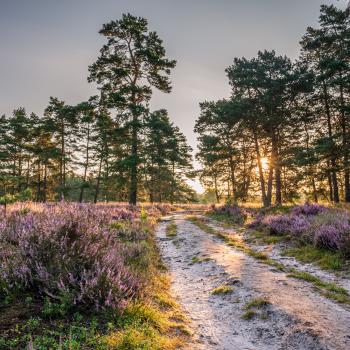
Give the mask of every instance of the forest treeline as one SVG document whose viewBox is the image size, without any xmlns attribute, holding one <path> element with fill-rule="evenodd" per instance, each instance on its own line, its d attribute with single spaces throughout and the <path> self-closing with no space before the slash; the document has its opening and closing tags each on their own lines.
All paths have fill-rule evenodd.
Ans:
<svg viewBox="0 0 350 350">
<path fill-rule="evenodd" d="M 192 151 L 180 129 L 172 123 L 165 109 L 150 111 L 148 107 L 154 88 L 168 94 L 171 90 L 169 75 L 176 62 L 168 59 L 162 42 L 156 33 L 148 30 L 148 24 L 145 19 L 127 14 L 119 20 L 110 22 L 104 25 L 100 32 L 106 40 L 95 63 L 90 66 L 88 81 L 97 84 L 98 94 L 76 105 L 69 105 L 57 98 L 51 97 L 43 115 L 29 114 L 22 108 L 15 109 L 12 116 L 2 116 L 0 120 L 0 196 L 9 195 L 13 196 L 30 191 L 34 200 L 42 202 L 65 199 L 79 201 L 128 201 L 133 204 L 138 200 L 146 201 L 169 202 L 191 201 L 195 192 L 186 184 L 185 179 L 192 176 Z"/>
<path fill-rule="evenodd" d="M 318 28 L 309 27 L 301 40 L 301 53 L 299 59 L 293 62 L 287 56 L 280 56 L 274 51 L 262 51 L 254 58 L 235 58 L 232 65 L 227 68 L 226 72 L 231 89 L 231 98 L 200 103 L 201 113 L 196 123 L 195 130 L 198 134 L 199 150 L 197 157 L 202 164 L 201 182 L 217 201 L 244 201 L 260 199 L 265 206 L 301 199 L 317 201 L 321 200 L 350 202 L 350 169 L 349 165 L 350 135 L 350 43 L 349 8 L 342 10 L 334 6 L 322 5 Z"/>
</svg>

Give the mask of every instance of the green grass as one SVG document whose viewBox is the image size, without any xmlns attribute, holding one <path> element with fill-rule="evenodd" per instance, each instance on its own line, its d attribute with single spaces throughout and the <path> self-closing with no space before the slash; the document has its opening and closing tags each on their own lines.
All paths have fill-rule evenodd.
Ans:
<svg viewBox="0 0 350 350">
<path fill-rule="evenodd" d="M 177 233 L 177 225 L 173 221 L 169 223 L 168 224 L 166 227 L 166 236 L 170 238 L 172 238 L 176 237 Z"/>
<path fill-rule="evenodd" d="M 303 263 L 313 263 L 326 270 L 341 270 L 344 263 L 344 261 L 339 252 L 334 252 L 329 250 L 317 248 L 311 245 L 305 245 L 303 246 L 290 248 L 283 251 L 283 255 L 295 257 L 297 260 Z"/>
<path fill-rule="evenodd" d="M 320 291 L 320 293 L 330 299 L 343 303 L 350 304 L 350 298 L 349 294 L 346 289 L 332 282 L 328 282 L 321 279 L 309 273 L 295 270 L 296 269 L 292 269 L 292 271 L 288 275 L 288 277 L 292 277 L 294 278 L 303 280 L 313 284 L 316 289 Z"/>
<path fill-rule="evenodd" d="M 271 303 L 268 300 L 261 297 L 259 297 L 251 300 L 245 304 L 244 308 L 247 310 L 249 310 L 253 308 L 260 308 L 268 305 Z"/>
<path fill-rule="evenodd" d="M 334 292 L 345 295 L 349 295 L 348 294 L 347 290 L 341 287 L 334 283 L 330 282 L 326 282 L 315 276 L 307 272 L 301 271 L 293 271 L 287 275 L 291 277 L 304 280 L 309 282 L 313 284 L 318 287 L 325 289 L 329 291 Z"/>
<path fill-rule="evenodd" d="M 250 243 L 254 243 L 261 244 L 259 243 L 266 244 L 274 244 L 289 240 L 288 236 L 275 235 L 271 235 L 265 232 L 261 231 L 256 231 L 254 230 L 249 233 L 249 236 L 245 238 L 245 241 Z"/>
<path fill-rule="evenodd" d="M 260 314 L 260 318 L 264 320 L 268 318 L 268 317 L 267 313 L 262 310 L 259 310 L 269 305 L 270 305 L 270 303 L 267 299 L 260 297 L 251 300 L 244 305 L 244 309 L 245 311 L 241 316 L 243 319 L 250 320 L 256 316 L 256 315 Z"/>
<path fill-rule="evenodd" d="M 250 320 L 254 318 L 257 314 L 256 311 L 252 310 L 248 310 L 244 312 L 241 316 L 241 318 L 242 318 L 246 320 Z"/>
<path fill-rule="evenodd" d="M 142 303 L 135 302 L 126 309 L 117 327 L 101 339 L 101 344 L 109 349 L 115 350 L 148 349 L 160 350 L 169 349 L 175 350 L 181 348 L 184 343 L 183 339 L 177 335 L 181 333 L 184 338 L 191 333 L 185 325 L 183 315 L 179 313 L 176 305 L 171 296 L 166 293 L 160 292 L 157 298 L 162 300 L 160 304 L 151 302 L 149 303 L 140 302 Z"/>
<path fill-rule="evenodd" d="M 215 295 L 225 294 L 229 294 L 233 292 L 233 288 L 231 286 L 225 285 L 221 285 L 217 287 L 213 290 L 212 289 L 212 294 Z"/>
</svg>

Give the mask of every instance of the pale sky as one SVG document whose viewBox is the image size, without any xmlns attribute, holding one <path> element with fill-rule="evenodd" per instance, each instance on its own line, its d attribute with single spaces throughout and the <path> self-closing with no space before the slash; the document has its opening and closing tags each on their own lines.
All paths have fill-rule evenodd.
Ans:
<svg viewBox="0 0 350 350">
<path fill-rule="evenodd" d="M 64 100 L 69 104 L 75 104 L 97 93 L 94 84 L 87 84 L 88 67 L 96 58 L 104 40 L 98 33 L 103 23 L 120 18 L 123 13 L 129 12 L 134 15 L 145 17 L 149 20 L 149 28 L 156 31 L 163 40 L 169 57 L 178 61 L 172 76 L 173 90 L 171 94 L 155 93 L 151 105 L 153 109 L 166 108 L 171 118 L 183 131 L 192 147 L 196 149 L 196 136 L 193 132 L 194 123 L 199 114 L 199 101 L 220 99 L 229 95 L 229 86 L 224 70 L 231 64 L 236 56 L 253 57 L 259 50 L 272 49 L 295 60 L 299 52 L 299 42 L 307 27 L 317 25 L 320 4 L 334 4 L 345 9 L 347 1 L 341 0 L 166 0 L 0 0 L 0 114 L 10 114 L 14 108 L 25 107 L 28 112 L 42 113 L 51 95 Z"/>
</svg>

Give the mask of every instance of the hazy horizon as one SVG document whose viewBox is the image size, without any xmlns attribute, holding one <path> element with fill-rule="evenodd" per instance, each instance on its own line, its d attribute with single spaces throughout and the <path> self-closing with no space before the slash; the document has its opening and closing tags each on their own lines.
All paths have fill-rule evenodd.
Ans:
<svg viewBox="0 0 350 350">
<path fill-rule="evenodd" d="M 122 14 L 127 12 L 149 19 L 149 30 L 155 30 L 164 41 L 168 57 L 178 60 L 177 66 L 172 75 L 173 92 L 167 95 L 155 91 L 151 105 L 152 109 L 166 108 L 172 120 L 183 131 L 192 147 L 196 149 L 196 137 L 192 130 L 199 113 L 199 101 L 220 99 L 229 95 L 229 85 L 224 71 L 232 62 L 234 57 L 252 57 L 260 50 L 275 49 L 277 53 L 296 59 L 299 53 L 299 41 L 308 26 L 316 26 L 321 4 L 332 4 L 344 8 L 348 1 L 296 0 L 292 2 L 285 0 L 216 1 L 202 0 L 183 1 L 157 0 L 144 1 L 136 0 L 70 1 L 64 0 L 59 2 L 39 0 L 26 1 L 22 0 L 12 1 L 0 0 L 1 7 L 0 20 L 1 65 L 0 114 L 10 114 L 14 108 L 25 107 L 27 111 L 40 115 L 48 103 L 50 95 L 64 100 L 69 104 L 74 104 L 87 99 L 96 93 L 96 85 L 87 83 L 88 67 L 96 58 L 104 40 L 98 33 L 103 23 L 120 18 Z"/>
</svg>

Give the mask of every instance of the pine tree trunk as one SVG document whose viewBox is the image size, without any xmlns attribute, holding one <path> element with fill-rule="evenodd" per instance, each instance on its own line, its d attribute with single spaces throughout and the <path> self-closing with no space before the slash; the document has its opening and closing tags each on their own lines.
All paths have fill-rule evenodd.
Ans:
<svg viewBox="0 0 350 350">
<path fill-rule="evenodd" d="M 40 201 L 41 183 L 41 171 L 40 162 L 38 162 L 38 167 L 37 169 L 38 173 L 37 186 L 36 201 L 38 202 Z"/>
<path fill-rule="evenodd" d="M 215 173 L 213 177 L 214 179 L 214 185 L 216 200 L 217 203 L 221 202 L 220 201 L 218 190 L 217 180 L 217 176 Z"/>
<path fill-rule="evenodd" d="M 230 177 L 232 189 L 232 193 L 233 201 L 235 204 L 237 200 L 237 194 L 235 180 L 235 178 L 234 165 L 233 160 L 231 155 L 229 159 L 230 173 Z"/>
<path fill-rule="evenodd" d="M 60 199 L 63 200 L 64 198 L 64 191 L 66 179 L 65 180 L 66 175 L 65 174 L 66 170 L 65 159 L 65 135 L 64 122 L 62 118 L 61 120 L 61 145 L 60 174 Z"/>
<path fill-rule="evenodd" d="M 100 187 L 101 176 L 102 164 L 102 157 L 100 158 L 98 174 L 97 179 L 96 189 L 95 190 L 94 201 L 95 205 L 97 203 Z"/>
<path fill-rule="evenodd" d="M 333 190 L 332 179 L 331 172 L 329 170 L 331 166 L 330 167 L 330 162 L 331 161 L 327 160 L 327 177 L 329 189 L 329 196 L 330 202 L 333 202 L 334 198 L 333 197 Z"/>
<path fill-rule="evenodd" d="M 43 189 L 43 202 L 45 203 L 47 200 L 47 163 L 45 162 L 44 168 L 44 172 Z"/>
<path fill-rule="evenodd" d="M 138 171 L 137 167 L 138 163 L 138 152 L 137 123 L 137 117 L 135 113 L 134 113 L 133 117 L 132 130 L 132 150 L 131 155 L 132 159 L 131 166 L 130 187 L 129 200 L 129 204 L 134 205 L 136 205 L 137 201 L 137 195 L 138 185 L 137 181 Z"/>
<path fill-rule="evenodd" d="M 318 199 L 316 185 L 314 177 L 312 177 L 312 184 L 313 192 L 314 202 L 317 203 L 318 203 Z"/>
<path fill-rule="evenodd" d="M 266 193 L 265 185 L 265 181 L 264 177 L 262 164 L 261 159 L 260 149 L 258 139 L 257 134 L 254 130 L 253 134 L 254 136 L 255 152 L 256 151 L 258 167 L 260 184 L 261 194 L 262 202 L 264 207 L 266 207 L 269 205 Z"/>
<path fill-rule="evenodd" d="M 345 111 L 344 91 L 343 86 L 342 79 L 342 75 L 340 75 L 341 82 L 340 85 L 340 94 L 341 114 L 342 136 L 343 155 L 344 177 L 344 196 L 345 202 L 350 202 L 350 180 L 349 159 L 349 153 L 348 146 L 349 148 L 348 132 L 347 117 Z"/>
<path fill-rule="evenodd" d="M 275 196 L 276 196 L 275 200 L 276 204 L 282 204 L 281 183 L 281 166 L 279 156 L 277 140 L 276 136 L 273 132 L 272 141 L 272 156 L 275 172 Z"/>
<path fill-rule="evenodd" d="M 333 193 L 333 201 L 336 203 L 340 202 L 339 201 L 339 194 L 337 178 L 336 165 L 336 159 L 333 148 L 331 151 L 331 174 Z M 329 102 L 328 93 L 327 88 L 325 83 L 323 82 L 324 99 L 326 112 L 327 119 L 328 133 L 329 138 L 332 140 L 333 135 L 332 132 L 331 118 Z"/>
<path fill-rule="evenodd" d="M 86 152 L 86 159 L 84 167 L 83 183 L 81 187 L 79 199 L 80 204 L 83 201 L 85 185 L 87 176 L 87 172 L 89 164 L 89 151 L 90 133 L 90 125 L 88 125 L 87 133 Z"/>
<path fill-rule="evenodd" d="M 25 186 L 26 190 L 29 186 L 30 169 L 30 159 L 28 158 L 27 162 L 27 166 L 26 181 L 26 188 Z"/>
<path fill-rule="evenodd" d="M 273 176 L 273 172 L 274 168 L 273 167 L 272 161 L 270 158 L 269 167 L 269 171 L 267 189 L 267 206 L 271 206 L 272 202 L 272 192 Z"/>
</svg>

